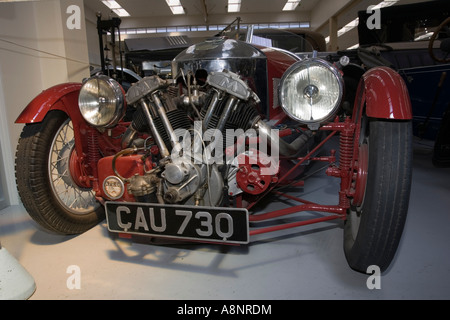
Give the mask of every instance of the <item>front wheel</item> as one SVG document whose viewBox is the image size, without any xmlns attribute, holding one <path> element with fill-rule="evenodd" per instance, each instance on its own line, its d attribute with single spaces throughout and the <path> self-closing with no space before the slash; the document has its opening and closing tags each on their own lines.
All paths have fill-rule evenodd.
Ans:
<svg viewBox="0 0 450 320">
<path fill-rule="evenodd" d="M 397 250 L 404 227 L 408 210 L 412 173 L 412 127 L 410 121 L 401 121 L 370 119 L 363 117 L 361 125 L 361 137 L 359 141 L 360 155 L 358 161 L 358 166 L 367 172 L 361 174 L 362 178 L 356 183 L 364 183 L 361 194 L 357 202 L 350 208 L 344 228 L 344 249 L 347 261 L 352 269 L 366 273 L 369 266 L 374 265 L 379 267 L 381 271 L 385 271 L 392 261 Z"/>
<path fill-rule="evenodd" d="M 74 156 L 75 147 L 72 122 L 65 113 L 58 111 L 51 111 L 41 123 L 25 125 L 18 143 L 16 155 L 16 180 L 19 193 L 24 206 L 31 217 L 40 225 L 49 231 L 61 234 L 76 234 L 83 233 L 97 224 L 104 218 L 104 212 L 102 207 L 96 200 L 92 190 L 81 187 L 76 183 L 71 171 L 71 162 Z"/>
</svg>

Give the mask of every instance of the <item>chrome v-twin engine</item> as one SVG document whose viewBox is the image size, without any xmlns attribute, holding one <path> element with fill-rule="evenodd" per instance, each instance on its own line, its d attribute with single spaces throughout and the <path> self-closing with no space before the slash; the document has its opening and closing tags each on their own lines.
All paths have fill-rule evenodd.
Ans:
<svg viewBox="0 0 450 320">
<path fill-rule="evenodd" d="M 238 159 L 247 159 L 258 156 L 247 149 L 235 150 L 234 145 L 241 136 L 264 138 L 267 144 L 280 149 L 275 150 L 285 154 L 296 152 L 299 143 L 287 144 L 280 140 L 277 135 L 272 133 L 272 128 L 262 121 L 257 110 L 259 99 L 246 83 L 235 72 L 211 72 L 200 86 L 194 75 L 183 76 L 178 84 L 155 76 L 143 78 L 129 89 L 126 96 L 128 105 L 136 108 L 132 123 L 122 139 L 122 148 L 149 148 L 148 141 L 137 138 L 140 133 L 148 133 L 152 141 L 158 148 L 160 157 L 157 166 L 143 175 L 137 175 L 129 179 L 128 192 L 140 198 L 154 194 L 159 203 L 216 206 L 220 206 L 224 197 L 244 192 L 259 193 L 268 188 L 269 180 L 249 175 L 240 175 L 240 182 L 237 178 L 239 169 Z M 247 179 L 258 180 L 261 184 L 256 191 L 243 182 Z M 278 172 L 273 172 L 272 177 Z"/>
</svg>

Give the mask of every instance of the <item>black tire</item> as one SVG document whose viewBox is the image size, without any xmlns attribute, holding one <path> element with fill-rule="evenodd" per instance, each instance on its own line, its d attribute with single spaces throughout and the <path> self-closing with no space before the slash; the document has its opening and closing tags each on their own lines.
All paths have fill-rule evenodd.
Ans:
<svg viewBox="0 0 450 320">
<path fill-rule="evenodd" d="M 19 194 L 25 208 L 31 217 L 46 230 L 53 233 L 69 235 L 83 233 L 97 224 L 104 219 L 104 208 L 93 198 L 93 194 L 90 190 L 81 188 L 72 183 L 69 175 L 61 174 L 60 178 L 53 180 L 53 176 L 59 172 L 56 167 L 49 164 L 54 155 L 49 154 L 55 150 L 61 153 L 70 153 L 69 149 L 73 147 L 73 138 L 71 142 L 71 147 L 67 147 L 68 143 L 59 150 L 54 147 L 58 143 L 63 146 L 63 141 L 59 142 L 59 135 L 64 129 L 66 137 L 71 127 L 71 121 L 63 111 L 51 111 L 46 116 L 42 123 L 25 125 L 18 143 L 16 155 L 16 181 Z M 67 188 L 66 194 L 73 191 L 73 197 L 70 193 L 66 198 L 72 197 L 74 205 L 65 204 L 62 193 L 54 190 Z M 64 160 L 61 155 L 56 166 L 60 167 Z M 83 205 L 77 202 L 86 201 Z"/>
<path fill-rule="evenodd" d="M 382 272 L 388 268 L 396 253 L 405 224 L 408 208 L 410 193 L 412 173 L 412 126 L 410 121 L 396 121 L 372 119 L 367 125 L 363 125 L 360 143 L 368 143 L 368 166 L 366 187 L 362 204 L 358 207 L 351 207 L 344 228 L 344 250 L 349 266 L 356 271 L 366 273 L 369 266 L 374 265 L 378 266 Z"/>
</svg>

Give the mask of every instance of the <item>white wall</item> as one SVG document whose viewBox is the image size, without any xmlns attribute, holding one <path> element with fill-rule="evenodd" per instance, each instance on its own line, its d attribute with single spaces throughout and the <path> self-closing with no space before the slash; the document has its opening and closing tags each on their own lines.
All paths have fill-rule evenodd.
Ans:
<svg viewBox="0 0 450 320">
<path fill-rule="evenodd" d="M 318 31 L 324 24 L 328 24 L 329 19 L 348 5 L 356 1 L 354 0 L 332 0 L 334 1 L 326 0 L 321 0 L 319 2 L 311 13 L 311 18 L 310 22 L 312 30 Z"/>
<path fill-rule="evenodd" d="M 89 8 L 85 7 L 85 21 L 88 50 L 89 60 L 91 65 L 95 67 L 101 67 L 101 61 L 99 44 L 99 40 L 97 28 L 97 20 L 96 13 Z M 105 19 L 107 18 L 102 18 Z"/>
<path fill-rule="evenodd" d="M 16 118 L 32 97 L 42 90 L 41 67 L 39 61 L 39 55 L 36 51 L 29 49 L 38 47 L 37 39 L 35 9 L 33 4 L 25 3 L 2 3 L 0 11 L 0 55 L 0 114 L 2 155 L 4 167 L 2 173 L 6 180 L 9 200 L 9 204 L 17 204 L 19 200 L 15 188 L 14 170 L 14 151 L 22 126 L 13 124 Z"/>
<path fill-rule="evenodd" d="M 83 16 L 80 30 L 67 30 L 66 21 L 69 16 L 66 12 L 68 3 L 78 5 L 83 13 L 83 2 L 79 0 L 49 0 L 45 1 L 0 3 L 0 134 L 3 164 L 2 172 L 7 182 L 9 202 L 12 205 L 18 204 L 19 200 L 15 186 L 14 167 L 15 149 L 23 126 L 14 123 L 19 114 L 33 98 L 43 90 L 56 84 L 71 81 L 81 81 L 83 76 L 88 76 L 88 62 L 85 25 Z"/>
<path fill-rule="evenodd" d="M 84 10 L 84 5 L 82 0 L 60 0 L 60 12 L 62 24 L 63 38 L 63 42 L 65 50 L 65 59 L 67 71 L 68 81 L 75 82 L 79 82 L 84 78 L 89 76 L 89 62 L 87 42 L 87 33 Z M 77 5 L 80 9 L 80 29 L 69 29 L 67 26 L 67 20 L 72 15 L 71 10 L 67 14 L 68 8 L 73 5 Z"/>
</svg>

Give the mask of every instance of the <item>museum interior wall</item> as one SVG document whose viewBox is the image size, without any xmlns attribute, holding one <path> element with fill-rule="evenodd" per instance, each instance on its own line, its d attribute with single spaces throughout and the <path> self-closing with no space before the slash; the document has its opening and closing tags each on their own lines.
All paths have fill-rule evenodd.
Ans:
<svg viewBox="0 0 450 320">
<path fill-rule="evenodd" d="M 18 205 L 19 201 L 15 185 L 14 168 L 15 149 L 23 126 L 13 123 L 29 102 L 43 90 L 60 83 L 74 81 L 79 81 L 84 77 L 89 76 L 89 61 L 86 43 L 86 31 L 84 19 L 83 0 L 51 0 L 45 1 L 1 3 L 0 18 L 0 123 L 1 159 L 0 165 L 1 173 L 1 179 L 4 183 L 3 193 L 9 205 Z M 67 13 L 69 5 L 74 5 L 80 8 L 79 28 L 68 29 L 68 23 L 73 26 L 75 10 Z"/>
</svg>

